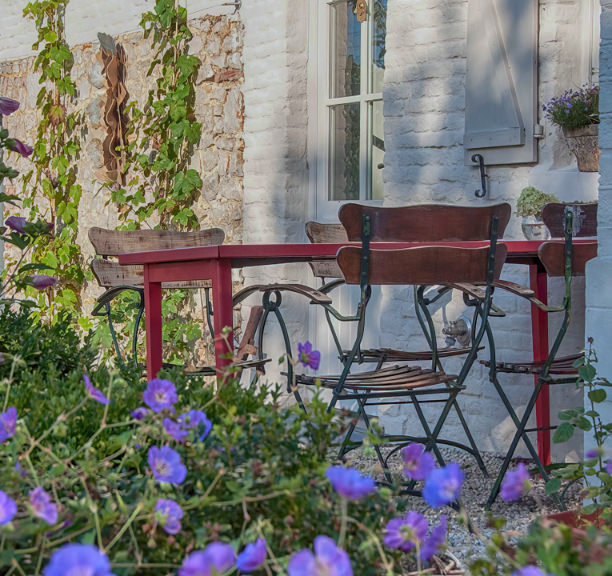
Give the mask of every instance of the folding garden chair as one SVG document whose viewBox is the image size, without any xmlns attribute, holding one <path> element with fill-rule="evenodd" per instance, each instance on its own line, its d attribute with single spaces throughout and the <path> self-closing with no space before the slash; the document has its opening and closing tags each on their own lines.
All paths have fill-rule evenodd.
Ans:
<svg viewBox="0 0 612 576">
<path fill-rule="evenodd" d="M 347 223 L 346 209 L 361 217 L 359 228 L 362 245 L 342 247 L 338 254 L 337 261 L 347 284 L 360 285 L 361 296 L 356 313 L 349 317 L 341 315 L 328 304 L 328 311 L 337 319 L 356 323 L 356 338 L 350 351 L 345 357 L 341 374 L 316 377 L 297 375 L 295 381 L 297 385 L 321 385 L 332 390 L 331 410 L 339 400 L 355 400 L 367 428 L 371 429 L 370 419 L 365 410 L 366 407 L 395 404 L 409 404 L 413 406 L 423 429 L 424 437 L 420 438 L 393 436 L 393 442 L 421 441 L 435 453 L 440 463 L 444 462 L 438 446 L 441 429 L 451 408 L 456 405 L 457 394 L 465 388 L 464 382 L 476 357 L 477 351 L 485 331 L 485 320 L 491 309 L 492 283 L 499 275 L 506 253 L 505 246 L 496 244 L 499 216 L 493 215 L 485 225 L 490 229 L 489 245 L 481 248 L 467 248 L 428 246 L 398 250 L 370 250 L 371 239 L 381 240 L 383 233 L 379 228 L 381 221 L 370 208 L 361 206 L 363 212 L 357 212 L 352 205 L 345 205 L 340 211 L 340 220 Z M 448 374 L 438 369 L 438 356 L 434 347 L 431 352 L 431 368 L 403 365 L 387 366 L 366 372 L 354 372 L 366 326 L 366 310 L 371 294 L 371 285 L 428 285 L 444 284 L 481 283 L 483 296 L 475 305 L 475 319 L 478 323 L 470 350 L 466 355 L 459 375 Z M 418 290 L 418 303 L 426 322 L 430 341 L 435 341 L 434 327 L 422 290 Z M 442 410 L 433 428 L 429 426 L 421 405 L 429 403 L 442 403 Z M 375 449 L 388 480 L 390 480 L 386 461 L 376 444 Z M 345 439 L 345 444 L 349 442 L 355 426 L 350 426 Z M 455 442 L 447 442 L 473 453 L 473 449 Z M 355 236 L 345 223 L 350 240 Z"/>
<path fill-rule="evenodd" d="M 487 328 L 490 352 L 490 360 L 481 362 L 490 368 L 489 377 L 517 428 L 487 503 L 487 509 L 492 505 L 499 492 L 502 480 L 506 473 L 519 441 L 523 440 L 540 473 L 548 481 L 549 475 L 527 433 L 537 431 L 539 428 L 526 428 L 540 392 L 544 386 L 576 382 L 578 372 L 573 363 L 582 355 L 558 356 L 561 343 L 567 331 L 571 316 L 571 285 L 573 276 L 584 276 L 586 262 L 596 256 L 597 241 L 588 242 L 572 245 L 573 215 L 576 211 L 570 206 L 564 206 L 564 241 L 549 241 L 542 244 L 539 250 L 539 258 L 550 277 L 565 277 L 565 290 L 562 302 L 559 306 L 549 306 L 537 300 L 529 290 L 513 291 L 516 295 L 525 298 L 532 304 L 548 313 L 559 313 L 564 315 L 559 329 L 546 360 L 537 362 L 496 362 L 494 336 L 492 330 Z M 514 374 L 527 374 L 538 377 L 522 417 L 519 419 L 498 378 L 499 373 Z M 548 218 L 553 214 L 560 215 L 556 206 L 543 211 Z M 549 220 L 547 224 L 552 231 L 556 230 L 554 223 Z M 563 508 L 562 504 L 557 497 L 557 503 Z"/>
</svg>

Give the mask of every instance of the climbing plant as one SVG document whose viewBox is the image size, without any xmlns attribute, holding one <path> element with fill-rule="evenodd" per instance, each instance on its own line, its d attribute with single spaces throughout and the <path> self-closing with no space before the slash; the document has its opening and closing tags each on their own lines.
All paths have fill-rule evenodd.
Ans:
<svg viewBox="0 0 612 576">
<path fill-rule="evenodd" d="M 35 168 L 23 176 L 24 206 L 30 208 L 30 219 L 44 218 L 52 223 L 51 234 L 38 237 L 34 249 L 36 260 L 49 266 L 59 281 L 46 305 L 41 301 L 42 312 L 54 318 L 59 311 L 80 312 L 81 306 L 80 291 L 85 278 L 84 263 L 80 248 L 76 241 L 78 229 L 78 209 L 82 191 L 77 181 L 76 161 L 80 153 L 79 129 L 81 118 L 79 112 L 75 110 L 76 87 L 71 77 L 73 57 L 66 40 L 64 21 L 65 10 L 69 0 L 35 0 L 27 4 L 23 15 L 33 20 L 37 31 L 37 39 L 33 46 L 38 53 L 34 63 L 34 70 L 39 73 L 41 86 L 36 103 L 40 115 L 32 159 Z M 78 320 L 84 328 L 88 322 L 85 317 Z"/>
</svg>

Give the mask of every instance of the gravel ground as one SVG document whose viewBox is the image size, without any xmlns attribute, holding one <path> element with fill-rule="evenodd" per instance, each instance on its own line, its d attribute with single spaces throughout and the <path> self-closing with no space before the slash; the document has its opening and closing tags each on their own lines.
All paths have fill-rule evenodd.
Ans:
<svg viewBox="0 0 612 576">
<path fill-rule="evenodd" d="M 486 525 L 489 513 L 484 508 L 491 489 L 502 463 L 501 457 L 486 453 L 482 454 L 489 475 L 488 479 L 483 476 L 474 459 L 466 453 L 458 450 L 441 449 L 446 462 L 455 461 L 462 467 L 466 474 L 466 479 L 462 491 L 462 502 L 476 528 L 486 540 L 494 531 Z M 525 533 L 529 524 L 539 516 L 558 511 L 554 501 L 545 494 L 544 480 L 533 474 L 533 487 L 529 494 L 518 502 L 506 503 L 499 496 L 493 506 L 491 512 L 495 517 L 506 517 L 507 523 L 504 529 L 510 539 L 515 539 Z M 410 499 L 409 508 L 424 514 L 432 524 L 436 524 L 440 514 L 446 514 L 449 522 L 448 544 L 451 555 L 458 559 L 461 568 L 467 570 L 467 565 L 485 554 L 485 546 L 477 536 L 469 532 L 459 520 L 457 512 L 447 506 L 437 511 L 428 506 L 420 497 L 401 496 Z M 346 464 L 355 467 L 377 479 L 383 479 L 381 469 L 375 456 L 366 455 L 360 448 L 346 455 Z M 568 508 L 578 508 L 580 485 L 574 484 L 567 490 L 566 501 Z M 401 473 L 401 458 L 395 455 L 389 464 L 394 472 Z M 531 472 L 531 460 L 520 459 L 513 462 L 510 469 L 514 469 L 518 461 L 524 461 Z"/>
</svg>

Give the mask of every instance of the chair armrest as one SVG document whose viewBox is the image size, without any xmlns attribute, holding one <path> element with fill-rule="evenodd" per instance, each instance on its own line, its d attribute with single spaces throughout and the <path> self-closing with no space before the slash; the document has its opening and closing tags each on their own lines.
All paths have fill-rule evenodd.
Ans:
<svg viewBox="0 0 612 576">
<path fill-rule="evenodd" d="M 106 312 L 102 312 L 102 308 L 108 304 L 123 292 L 126 291 L 134 291 L 139 293 L 142 299 L 144 295 L 144 290 L 142 286 L 126 285 L 121 285 L 107 289 L 102 295 L 97 298 L 95 307 L 92 312 L 92 316 L 102 316 L 106 314 Z"/>
<path fill-rule="evenodd" d="M 292 292 L 304 296 L 309 299 L 311 303 L 322 305 L 330 305 L 332 301 L 331 297 L 321 291 L 302 284 L 258 284 L 244 288 L 233 295 L 233 304 L 235 305 L 241 302 L 255 292 L 268 292 L 281 291 Z"/>
</svg>

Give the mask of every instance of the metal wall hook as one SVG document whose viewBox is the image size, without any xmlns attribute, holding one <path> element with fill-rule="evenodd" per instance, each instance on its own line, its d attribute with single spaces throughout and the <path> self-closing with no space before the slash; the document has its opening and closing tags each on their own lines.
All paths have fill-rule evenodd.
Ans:
<svg viewBox="0 0 612 576">
<path fill-rule="evenodd" d="M 479 154 L 474 154 L 471 158 L 472 162 L 478 163 L 480 172 L 481 182 L 481 189 L 475 191 L 475 196 L 478 198 L 482 198 L 487 196 L 487 181 L 488 175 L 486 174 L 483 155 Z"/>
</svg>

